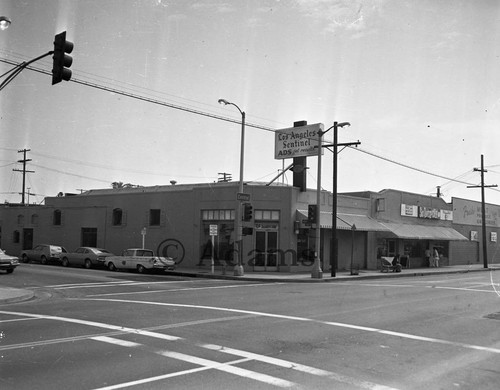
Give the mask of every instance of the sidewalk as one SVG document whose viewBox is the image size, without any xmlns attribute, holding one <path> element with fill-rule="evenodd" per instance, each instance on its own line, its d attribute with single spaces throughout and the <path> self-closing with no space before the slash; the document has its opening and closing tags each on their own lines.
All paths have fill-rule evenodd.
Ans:
<svg viewBox="0 0 500 390">
<path fill-rule="evenodd" d="M 167 274 L 172 275 L 192 277 L 234 280 L 277 282 L 298 282 L 307 283 L 330 282 L 336 282 L 373 279 L 383 279 L 399 277 L 413 277 L 429 275 L 449 274 L 500 270 L 500 264 L 490 264 L 489 268 L 485 269 L 483 264 L 466 265 L 447 266 L 436 268 L 412 268 L 408 269 L 404 268 L 401 273 L 389 272 L 382 272 L 379 270 L 359 270 L 357 275 L 351 275 L 350 271 L 340 271 L 336 272 L 336 276 L 332 277 L 330 271 L 322 273 L 322 278 L 312 278 L 311 273 L 260 272 L 245 272 L 243 276 L 234 276 L 234 272 L 232 267 L 226 267 L 225 273 L 220 266 L 215 268 L 213 275 L 209 266 L 194 268 L 184 268 L 180 267 L 174 271 L 167 271 Z"/>
<path fill-rule="evenodd" d="M 331 277 L 330 272 L 323 272 L 322 278 L 312 278 L 310 272 L 306 273 L 252 272 L 245 272 L 243 276 L 235 276 L 232 268 L 228 267 L 224 273 L 221 267 L 215 267 L 213 275 L 210 267 L 188 268 L 180 268 L 174 271 L 167 271 L 166 274 L 176 276 L 230 280 L 270 282 L 295 283 L 307 283 L 338 282 L 366 280 L 384 279 L 402 277 L 414 277 L 430 275 L 452 274 L 473 272 L 500 271 L 500 264 L 490 264 L 486 270 L 482 264 L 468 265 L 448 266 L 437 268 L 429 268 L 403 269 L 401 273 L 387 272 L 383 272 L 375 270 L 359 270 L 358 275 L 351 275 L 350 271 L 342 271 L 336 272 L 336 277 Z M 0 304 L 16 303 L 28 300 L 34 298 L 34 292 L 26 289 L 19 289 L 4 287 L 0 287 Z"/>
</svg>

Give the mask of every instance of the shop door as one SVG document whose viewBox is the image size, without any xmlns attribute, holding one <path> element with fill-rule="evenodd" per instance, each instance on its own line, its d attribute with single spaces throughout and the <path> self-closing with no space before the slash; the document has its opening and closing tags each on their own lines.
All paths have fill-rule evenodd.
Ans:
<svg viewBox="0 0 500 390">
<path fill-rule="evenodd" d="M 278 271 L 278 266 L 277 252 L 278 246 L 278 230 L 256 230 L 256 236 L 255 251 L 256 253 L 254 271 Z"/>
</svg>

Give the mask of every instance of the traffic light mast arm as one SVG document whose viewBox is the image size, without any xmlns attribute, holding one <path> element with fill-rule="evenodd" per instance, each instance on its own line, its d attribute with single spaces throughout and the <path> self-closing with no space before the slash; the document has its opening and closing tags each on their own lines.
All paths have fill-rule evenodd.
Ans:
<svg viewBox="0 0 500 390">
<path fill-rule="evenodd" d="M 0 85 L 0 91 L 6 86 L 20 73 L 29 65 L 43 58 L 53 54 L 54 52 L 55 51 L 50 51 L 33 59 L 27 62 L 23 62 L 17 65 L 12 69 L 0 76 L 0 78 L 5 76 L 8 75 L 8 76 Z"/>
</svg>

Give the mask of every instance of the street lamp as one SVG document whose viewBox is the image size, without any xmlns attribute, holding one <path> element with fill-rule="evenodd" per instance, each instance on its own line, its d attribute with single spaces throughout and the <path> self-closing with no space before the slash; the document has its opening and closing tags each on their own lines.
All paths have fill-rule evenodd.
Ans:
<svg viewBox="0 0 500 390">
<path fill-rule="evenodd" d="M 5 30 L 10 26 L 11 22 L 10 18 L 9 18 L 5 16 L 0 16 L 0 30 Z"/>
<path fill-rule="evenodd" d="M 235 242 L 238 246 L 237 254 L 238 258 L 238 262 L 234 269 L 234 276 L 244 276 L 244 271 L 242 263 L 243 250 L 242 239 L 243 239 L 242 232 L 241 214 L 242 202 L 240 197 L 237 197 L 237 204 L 235 212 L 235 220 L 236 238 Z M 240 113 L 242 118 L 241 123 L 241 137 L 240 160 L 239 190 L 239 194 L 243 194 L 243 185 L 244 155 L 245 124 L 245 112 L 240 109 L 237 105 L 224 99 L 219 99 L 218 104 L 231 105 L 237 108 Z"/>
</svg>

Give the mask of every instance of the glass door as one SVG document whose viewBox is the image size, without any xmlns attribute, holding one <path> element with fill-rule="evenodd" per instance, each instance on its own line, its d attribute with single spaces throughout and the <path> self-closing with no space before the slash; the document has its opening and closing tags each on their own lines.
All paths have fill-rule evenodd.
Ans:
<svg viewBox="0 0 500 390">
<path fill-rule="evenodd" d="M 255 262 L 254 271 L 278 271 L 278 250 L 278 230 L 256 230 L 255 241 Z"/>
</svg>

